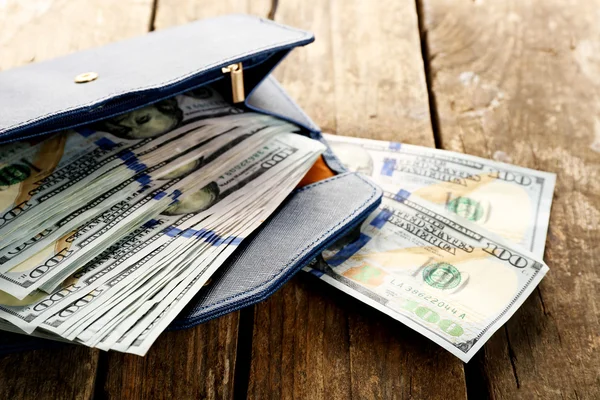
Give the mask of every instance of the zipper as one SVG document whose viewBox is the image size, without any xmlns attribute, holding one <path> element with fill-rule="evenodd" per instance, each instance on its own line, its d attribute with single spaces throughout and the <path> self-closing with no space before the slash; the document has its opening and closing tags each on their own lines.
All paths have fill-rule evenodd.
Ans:
<svg viewBox="0 0 600 400">
<path fill-rule="evenodd" d="M 272 295 L 298 271 L 309 264 L 313 258 L 332 245 L 340 239 L 351 232 L 354 228 L 365 220 L 369 214 L 375 210 L 381 204 L 381 199 L 375 201 L 349 222 L 334 235 L 317 246 L 306 254 L 291 267 L 278 279 L 271 283 L 269 287 L 265 291 L 238 302 L 231 303 L 227 306 L 219 310 L 219 308 L 208 315 L 202 315 L 194 318 L 179 320 L 175 319 L 166 329 L 168 331 L 186 329 L 219 317 L 251 305 L 255 304 L 259 301 Z"/>
<path fill-rule="evenodd" d="M 232 91 L 232 99 L 234 104 L 240 103 L 245 100 L 245 94 L 243 72 L 243 68 L 242 61 L 222 68 L 222 73 L 225 74 L 229 73 L 230 75 Z"/>
</svg>

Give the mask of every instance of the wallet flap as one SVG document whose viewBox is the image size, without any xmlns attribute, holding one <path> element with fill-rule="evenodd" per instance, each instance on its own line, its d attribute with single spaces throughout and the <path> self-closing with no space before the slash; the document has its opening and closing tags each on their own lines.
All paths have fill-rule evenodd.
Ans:
<svg viewBox="0 0 600 400">
<path fill-rule="evenodd" d="M 272 75 L 268 75 L 259 85 L 257 85 L 246 101 L 246 104 L 250 109 L 290 121 L 307 129 L 314 132 L 320 131 L 319 127 L 310 118 L 285 91 Z"/>
<path fill-rule="evenodd" d="M 309 131 L 311 138 L 321 141 L 327 148 L 323 154 L 323 158 L 330 169 L 338 173 L 348 172 L 346 168 L 333 152 L 327 142 L 323 137 L 318 126 L 312 120 L 287 93 L 272 75 L 268 75 L 265 79 L 256 86 L 246 101 L 246 105 L 253 110 L 287 120 L 305 128 Z"/>
<path fill-rule="evenodd" d="M 7 142 L 89 123 L 153 103 L 199 86 L 226 78 L 220 68 L 243 61 L 245 72 L 275 55 L 279 58 L 286 54 L 291 48 L 309 43 L 314 39 L 311 33 L 284 26 L 261 18 L 244 15 L 230 15 L 196 22 L 155 32 L 139 37 L 80 52 L 56 59 L 27 65 L 0 73 L 0 142 Z M 97 79 L 84 83 L 75 83 L 76 77 L 89 71 L 97 75 Z M 260 80 L 250 79 L 255 85 Z M 264 74 L 271 69 L 271 64 Z"/>
<path fill-rule="evenodd" d="M 208 286 L 203 289 L 172 324 L 171 329 L 187 328 L 263 300 L 274 292 L 322 251 L 359 224 L 381 202 L 381 189 L 368 180 L 355 173 L 345 173 L 297 190 L 274 216 L 263 224 L 259 231 L 249 240 L 245 241 L 237 252 L 221 267 Z"/>
</svg>

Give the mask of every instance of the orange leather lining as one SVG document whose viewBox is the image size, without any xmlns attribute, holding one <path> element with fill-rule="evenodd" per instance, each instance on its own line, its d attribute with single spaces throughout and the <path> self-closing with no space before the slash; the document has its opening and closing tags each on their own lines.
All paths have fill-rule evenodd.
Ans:
<svg viewBox="0 0 600 400">
<path fill-rule="evenodd" d="M 327 165 L 321 155 L 315 163 L 299 183 L 296 188 L 300 188 L 313 183 L 335 176 L 335 174 Z"/>
</svg>

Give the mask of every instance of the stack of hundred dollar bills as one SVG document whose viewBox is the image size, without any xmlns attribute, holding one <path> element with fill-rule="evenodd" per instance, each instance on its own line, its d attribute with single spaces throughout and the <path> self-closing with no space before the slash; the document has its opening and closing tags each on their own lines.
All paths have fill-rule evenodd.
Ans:
<svg viewBox="0 0 600 400">
<path fill-rule="evenodd" d="M 548 270 L 542 259 L 556 175 L 458 153 L 390 142 L 325 135 L 334 152 L 349 169 L 365 174 L 382 187 L 384 194 L 382 204 L 355 232 L 341 239 L 304 270 L 419 332 L 467 363 L 496 330 L 504 324 L 536 287 Z"/>
<path fill-rule="evenodd" d="M 0 329 L 69 341 L 103 349 L 144 355 L 155 340 L 242 241 L 276 210 L 313 164 L 324 148 L 323 144 L 296 133 L 297 127 L 273 117 L 247 112 L 232 106 L 208 86 L 87 127 L 55 134 L 44 139 L 7 144 L 0 147 Z"/>
</svg>

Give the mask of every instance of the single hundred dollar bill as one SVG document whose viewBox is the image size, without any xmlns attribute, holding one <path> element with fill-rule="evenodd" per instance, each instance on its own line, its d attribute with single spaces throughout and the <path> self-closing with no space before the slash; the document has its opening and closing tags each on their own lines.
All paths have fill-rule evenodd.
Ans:
<svg viewBox="0 0 600 400">
<path fill-rule="evenodd" d="M 401 187 L 426 200 L 445 207 L 449 211 L 480 225 L 488 230 L 524 247 L 540 257 L 543 255 L 556 176 L 550 173 L 529 169 L 469 155 L 405 144 L 331 135 L 325 135 L 334 152 L 349 169 L 369 176 L 385 190 L 395 192 Z"/>
<path fill-rule="evenodd" d="M 343 238 L 306 269 L 332 285 L 396 319 L 429 338 L 467 363 L 496 330 L 504 324 L 536 287 L 549 269 L 540 259 L 524 249 L 434 204 L 425 201 L 405 190 L 394 193 L 385 192 L 382 204 L 354 234 Z"/>
</svg>

